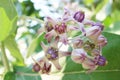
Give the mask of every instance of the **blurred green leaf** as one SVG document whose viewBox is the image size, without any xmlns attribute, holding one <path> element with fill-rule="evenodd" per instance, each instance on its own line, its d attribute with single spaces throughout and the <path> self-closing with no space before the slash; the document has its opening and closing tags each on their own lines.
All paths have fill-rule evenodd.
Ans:
<svg viewBox="0 0 120 80">
<path fill-rule="evenodd" d="M 100 67 L 95 71 L 89 74 L 86 74 L 83 70 L 80 64 L 77 64 L 72 61 L 70 57 L 67 58 L 66 61 L 67 62 L 65 67 L 63 71 L 64 76 L 63 76 L 62 80 L 97 80 L 95 79 L 100 80 L 119 80 L 120 72 L 120 66 L 119 64 L 120 60 L 119 56 L 120 56 L 119 52 L 120 54 L 120 45 L 117 43 L 120 43 L 120 36 L 118 35 L 117 35 L 110 33 L 105 33 L 107 32 L 103 33 L 106 38 L 108 39 L 108 42 L 107 47 L 106 45 L 103 49 L 103 54 L 106 58 L 108 60 L 108 64 L 106 66 L 102 67 Z"/>
<path fill-rule="evenodd" d="M 15 73 L 13 72 L 7 72 L 4 77 L 4 80 L 15 80 Z"/>
<path fill-rule="evenodd" d="M 102 21 L 109 15 L 111 14 L 112 8 L 112 2 L 110 0 L 106 0 L 105 4 L 106 3 L 104 6 L 103 4 L 101 9 L 99 9 L 99 10 L 96 14 L 96 19 Z"/>
<path fill-rule="evenodd" d="M 0 19 L 1 17 L 0 22 L 0 41 L 3 41 L 11 32 L 12 31 L 15 29 L 16 25 L 17 18 L 17 14 L 13 4 L 11 0 L 0 0 Z"/>
<path fill-rule="evenodd" d="M 103 31 L 108 32 L 116 34 L 119 34 L 120 36 L 120 21 L 119 21 L 112 23 L 109 27 L 105 28 L 105 30 Z"/>
<path fill-rule="evenodd" d="M 16 63 L 20 65 L 24 65 L 24 60 L 20 52 L 18 46 L 17 48 L 17 44 L 15 40 L 14 41 L 14 36 L 12 35 L 8 37 L 7 37 L 4 42 L 5 46 L 7 47 L 11 54 L 16 60 Z"/>
<path fill-rule="evenodd" d="M 38 76 L 26 75 L 16 75 L 16 80 L 42 80 L 38 74 Z"/>
<path fill-rule="evenodd" d="M 13 0 L 0 0 L 0 8 L 3 8 L 9 19 L 9 20 L 13 20 L 16 15 L 17 17 L 17 11 L 16 13 L 15 7 L 12 1 Z"/>
<path fill-rule="evenodd" d="M 30 65 L 29 67 L 23 66 L 14 66 L 14 70 L 16 73 L 16 80 L 41 80 L 41 78 L 39 74 L 32 71 L 32 69 Z"/>
<path fill-rule="evenodd" d="M 115 9 L 119 9 L 120 11 L 120 0 L 113 0 L 113 4 L 114 2 L 113 7 Z"/>
<path fill-rule="evenodd" d="M 95 14 L 99 12 L 103 7 L 103 5 L 104 5 L 109 1 L 107 0 L 103 0 L 105 1 L 101 1 L 97 6 L 95 10 Z"/>
<path fill-rule="evenodd" d="M 93 4 L 94 0 L 82 0 L 85 2 L 83 3 L 89 6 L 91 6 Z"/>
<path fill-rule="evenodd" d="M 106 29 L 107 28 L 110 26 L 111 23 L 112 25 L 113 21 L 111 17 L 112 16 L 107 16 L 105 20 L 104 19 L 103 23 Z"/>
<path fill-rule="evenodd" d="M 0 8 L 0 19 L 1 17 L 0 22 L 0 41 L 4 40 L 9 34 L 9 33 L 11 29 L 11 23 L 5 12 L 3 8 Z"/>
<path fill-rule="evenodd" d="M 113 13 L 112 11 L 111 16 L 113 23 L 117 21 L 120 21 L 120 14 L 119 16 L 120 10 L 115 9 L 114 11 L 113 9 Z"/>
<path fill-rule="evenodd" d="M 39 35 L 34 39 L 33 40 L 29 46 L 28 49 L 27 53 L 27 57 L 29 57 L 32 53 L 33 55 L 33 53 L 35 50 L 37 46 L 39 40 L 39 44 L 42 40 L 43 41 L 45 33 L 42 33 Z"/>
<path fill-rule="evenodd" d="M 32 71 L 32 67 L 30 65 L 29 67 L 25 66 L 18 66 L 14 65 L 13 68 L 16 73 L 22 72 L 23 73 L 35 73 Z"/>
</svg>

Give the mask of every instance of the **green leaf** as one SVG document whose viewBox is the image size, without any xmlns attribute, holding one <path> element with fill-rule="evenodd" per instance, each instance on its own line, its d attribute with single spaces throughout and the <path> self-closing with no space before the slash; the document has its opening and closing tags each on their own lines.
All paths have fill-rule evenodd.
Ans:
<svg viewBox="0 0 120 80">
<path fill-rule="evenodd" d="M 16 15 L 17 17 L 17 13 L 14 5 L 12 1 L 13 0 L 0 0 L 0 8 L 3 8 L 5 12 L 10 20 L 13 20 Z"/>
<path fill-rule="evenodd" d="M 13 72 L 7 72 L 4 77 L 4 80 L 15 80 L 15 73 Z"/>
<path fill-rule="evenodd" d="M 8 34 L 12 34 L 12 31 L 16 28 L 17 14 L 17 13 L 13 4 L 11 0 L 0 0 L 0 41 L 2 41 L 8 36 L 10 35 Z"/>
<path fill-rule="evenodd" d="M 0 22 L 0 41 L 4 40 L 6 37 L 7 35 L 8 37 L 9 32 L 11 29 L 11 23 L 9 19 L 4 11 L 4 9 L 2 8 L 0 8 L 0 19 L 1 17 Z"/>
<path fill-rule="evenodd" d="M 44 35 L 46 34 L 42 33 L 39 35 L 34 39 L 33 40 L 29 46 L 28 49 L 27 53 L 27 57 L 29 57 L 32 53 L 33 55 L 33 53 L 35 50 L 38 44 L 38 40 L 40 44 L 41 40 L 42 42 L 44 38 Z"/>
<path fill-rule="evenodd" d="M 120 21 L 117 21 L 112 24 L 111 25 L 111 26 L 106 28 L 106 29 L 103 31 L 108 32 L 116 34 L 119 34 L 120 36 Z"/>
<path fill-rule="evenodd" d="M 105 5 L 102 5 L 102 8 L 98 10 L 100 11 L 96 13 L 96 19 L 102 21 L 109 15 L 111 14 L 112 8 L 112 4 L 109 0 L 105 0 L 107 1 Z M 101 17 L 101 15 L 102 15 L 102 16 Z"/>
<path fill-rule="evenodd" d="M 14 41 L 14 36 L 12 35 L 8 37 L 7 37 L 4 42 L 5 46 L 7 47 L 11 54 L 16 60 L 17 64 L 22 65 L 24 65 L 24 60 L 20 52 L 18 46 L 17 48 L 17 44 L 15 40 Z"/>
<path fill-rule="evenodd" d="M 14 70 L 16 73 L 16 80 L 41 80 L 41 78 L 39 74 L 32 71 L 32 69 L 30 65 L 29 67 L 23 66 L 14 66 Z"/>
<path fill-rule="evenodd" d="M 62 78 L 62 80 L 119 80 L 120 72 L 120 57 L 119 59 L 120 55 L 120 44 L 119 46 L 120 40 L 120 36 L 115 34 L 109 33 L 105 33 L 107 32 L 103 33 L 104 35 L 108 40 L 108 42 L 107 47 L 106 45 L 103 49 L 103 54 L 106 58 L 108 62 L 108 64 L 107 65 L 103 67 L 99 67 L 98 69 L 93 72 L 89 74 L 86 74 L 81 66 L 81 64 L 77 64 L 72 61 L 70 57 L 67 58 L 66 61 L 67 62 L 64 68 L 63 73 L 60 74 L 65 75 Z"/>
</svg>

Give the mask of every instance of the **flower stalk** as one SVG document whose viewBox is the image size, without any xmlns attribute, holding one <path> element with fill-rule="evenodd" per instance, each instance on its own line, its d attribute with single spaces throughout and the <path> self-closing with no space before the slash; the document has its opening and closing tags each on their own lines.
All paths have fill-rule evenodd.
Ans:
<svg viewBox="0 0 120 80">
<path fill-rule="evenodd" d="M 1 42 L 1 46 L 2 58 L 3 63 L 5 67 L 5 69 L 8 73 L 10 70 L 10 68 L 7 56 L 5 50 L 4 42 Z"/>
</svg>

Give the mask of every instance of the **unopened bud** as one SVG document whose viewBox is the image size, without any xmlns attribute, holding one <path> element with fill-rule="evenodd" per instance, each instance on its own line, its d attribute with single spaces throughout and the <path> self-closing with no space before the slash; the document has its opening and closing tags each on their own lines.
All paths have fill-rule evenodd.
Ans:
<svg viewBox="0 0 120 80">
<path fill-rule="evenodd" d="M 107 61 L 106 61 L 105 57 L 104 57 L 100 55 L 95 58 L 97 60 L 96 65 L 103 66 L 105 66 Z"/>
<path fill-rule="evenodd" d="M 101 35 L 98 37 L 97 44 L 103 47 L 107 44 L 107 42 L 106 38 L 102 35 Z"/>
<path fill-rule="evenodd" d="M 74 62 L 82 64 L 80 63 L 83 63 L 87 55 L 87 53 L 82 49 L 74 49 L 72 52 L 71 57 Z"/>
<path fill-rule="evenodd" d="M 92 56 L 96 56 L 100 55 L 100 50 L 96 49 L 93 49 L 91 53 Z"/>
<path fill-rule="evenodd" d="M 33 71 L 38 72 L 39 72 L 41 68 L 39 64 L 35 63 L 33 66 Z"/>
<path fill-rule="evenodd" d="M 97 68 L 97 64 L 96 66 L 94 59 L 87 57 L 83 63 L 82 62 L 82 66 L 83 68 L 88 70 L 87 73 L 89 73 L 93 71 Z"/>
<path fill-rule="evenodd" d="M 100 35 L 101 34 L 101 30 L 99 26 L 95 26 L 88 28 L 86 31 L 86 36 L 93 41 L 96 41 L 97 39 Z"/>
<path fill-rule="evenodd" d="M 104 26 L 99 22 L 95 22 L 97 23 L 92 24 L 92 26 L 99 26 L 101 29 L 102 31 L 104 28 Z"/>
<path fill-rule="evenodd" d="M 73 17 L 76 21 L 81 22 L 83 21 L 85 16 L 84 12 L 80 11 L 79 11 L 75 13 Z"/>
<path fill-rule="evenodd" d="M 83 41 L 79 38 L 77 38 L 77 39 L 73 41 L 73 47 L 76 48 L 81 48 L 83 45 Z"/>
</svg>

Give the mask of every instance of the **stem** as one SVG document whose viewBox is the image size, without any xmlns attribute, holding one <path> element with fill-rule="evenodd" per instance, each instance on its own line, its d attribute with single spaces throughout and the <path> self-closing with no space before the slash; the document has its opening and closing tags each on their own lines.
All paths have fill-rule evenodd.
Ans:
<svg viewBox="0 0 120 80">
<path fill-rule="evenodd" d="M 44 23 L 43 20 L 38 19 L 33 17 L 25 16 L 21 16 L 20 19 L 28 19 L 37 21 L 39 24 Z"/>
<path fill-rule="evenodd" d="M 10 68 L 7 56 L 6 55 L 4 44 L 4 42 L 1 42 L 1 46 L 2 56 L 3 63 L 5 67 L 5 69 L 7 72 L 10 71 Z"/>
</svg>

